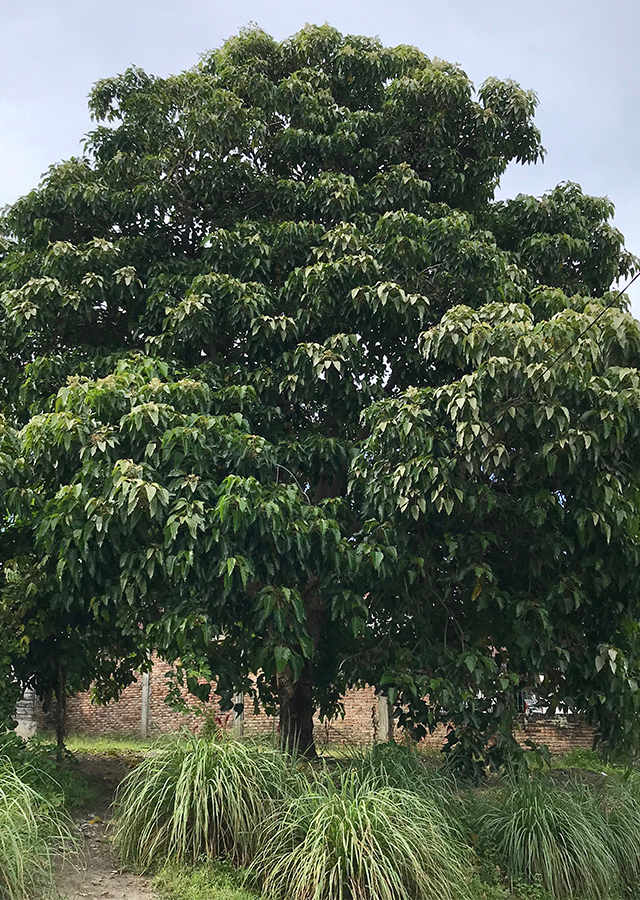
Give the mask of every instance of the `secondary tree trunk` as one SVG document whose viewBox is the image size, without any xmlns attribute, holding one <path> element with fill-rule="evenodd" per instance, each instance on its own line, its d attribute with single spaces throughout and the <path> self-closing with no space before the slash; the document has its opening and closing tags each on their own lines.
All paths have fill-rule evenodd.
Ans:
<svg viewBox="0 0 640 900">
<path fill-rule="evenodd" d="M 57 700 L 56 717 L 56 731 L 57 747 L 56 754 L 58 762 L 62 761 L 66 731 L 66 670 L 63 665 L 59 665 L 58 672 Z"/>
<path fill-rule="evenodd" d="M 283 748 L 294 749 L 308 757 L 316 757 L 316 751 L 313 733 L 313 719 L 315 708 L 313 693 L 314 660 L 306 659 L 300 677 L 294 681 L 292 670 L 288 665 L 277 679 L 279 699 L 279 720 L 280 738 Z M 317 589 L 318 577 L 312 575 L 302 593 L 302 598 L 306 613 L 306 627 L 313 641 L 314 650 L 318 647 L 321 634 L 324 611 L 321 598 Z"/>
</svg>

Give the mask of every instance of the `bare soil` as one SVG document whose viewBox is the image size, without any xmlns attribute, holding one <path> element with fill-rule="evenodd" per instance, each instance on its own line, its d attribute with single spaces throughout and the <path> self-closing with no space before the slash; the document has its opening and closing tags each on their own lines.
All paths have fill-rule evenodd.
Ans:
<svg viewBox="0 0 640 900">
<path fill-rule="evenodd" d="M 108 833 L 109 809 L 117 786 L 129 769 L 126 760 L 119 757 L 84 755 L 78 757 L 80 771 L 91 783 L 97 791 L 96 799 L 91 806 L 77 811 L 75 817 L 83 838 L 83 845 L 78 857 L 69 857 L 61 865 L 55 881 L 63 900 L 128 900 L 157 900 L 157 894 L 150 888 L 148 880 L 121 867 Z"/>
</svg>

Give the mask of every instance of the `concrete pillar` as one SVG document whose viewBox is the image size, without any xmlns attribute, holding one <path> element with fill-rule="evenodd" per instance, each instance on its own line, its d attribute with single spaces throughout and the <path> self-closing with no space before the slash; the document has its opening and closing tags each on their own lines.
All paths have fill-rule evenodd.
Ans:
<svg viewBox="0 0 640 900">
<path fill-rule="evenodd" d="M 16 732 L 22 739 L 29 739 L 36 736 L 38 731 L 36 715 L 36 708 L 37 698 L 35 693 L 32 689 L 27 689 L 18 703 L 16 710 L 16 717 L 17 723 Z"/>
<path fill-rule="evenodd" d="M 376 727 L 375 742 L 386 742 L 392 739 L 393 735 L 393 721 L 389 702 L 387 696 L 382 694 L 377 694 L 377 708 Z"/>
<path fill-rule="evenodd" d="M 141 712 L 141 726 L 140 730 L 141 736 L 144 740 L 149 736 L 150 722 L 150 702 L 151 694 L 150 673 L 145 671 L 142 675 L 142 689 Z"/>
</svg>

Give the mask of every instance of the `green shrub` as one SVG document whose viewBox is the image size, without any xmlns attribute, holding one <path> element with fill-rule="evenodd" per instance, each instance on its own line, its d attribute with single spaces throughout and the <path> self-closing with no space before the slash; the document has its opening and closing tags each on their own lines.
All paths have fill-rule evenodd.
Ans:
<svg viewBox="0 0 640 900">
<path fill-rule="evenodd" d="M 53 850 L 72 840 L 72 835 L 62 811 L 21 779 L 10 760 L 0 758 L 0 900 L 23 900 L 30 897 L 42 897 L 45 892 L 52 889 L 51 861 Z"/>
<path fill-rule="evenodd" d="M 171 857 L 184 862 L 227 855 L 241 865 L 252 857 L 259 830 L 264 820 L 273 813 L 277 805 L 297 791 L 304 778 L 288 756 L 272 746 L 223 738 L 211 741 L 188 735 L 163 746 L 145 760 L 124 779 L 117 793 L 115 808 L 115 839 L 124 861 L 146 870 L 158 862 Z"/>
<path fill-rule="evenodd" d="M 524 779 L 510 781 L 504 788 L 485 792 L 471 807 L 470 818 L 477 832 L 479 849 L 491 855 L 502 865 L 512 882 L 523 881 L 532 884 L 539 883 L 543 889 L 559 899 L 578 895 L 590 900 L 608 899 L 618 880 L 616 860 L 612 852 L 605 819 L 598 805 L 597 799 L 585 786 L 575 785 L 562 789 L 540 778 Z"/>
<path fill-rule="evenodd" d="M 379 779 L 351 768 L 331 778 L 326 772 L 309 785 L 306 791 L 265 822 L 264 841 L 249 871 L 267 895 L 295 900 L 433 900 L 457 900 L 467 895 L 465 870 L 468 864 L 467 853 L 445 816 L 438 800 L 414 792 L 379 784 Z"/>
</svg>

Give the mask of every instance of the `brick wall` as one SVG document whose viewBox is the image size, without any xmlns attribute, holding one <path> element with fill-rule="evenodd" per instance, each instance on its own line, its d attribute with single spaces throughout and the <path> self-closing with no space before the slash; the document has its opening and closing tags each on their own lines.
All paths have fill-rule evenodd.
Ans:
<svg viewBox="0 0 640 900">
<path fill-rule="evenodd" d="M 97 734 L 140 734 L 142 713 L 142 677 L 126 689 L 119 700 L 103 706 L 93 705 L 89 693 L 68 698 L 67 711 L 67 731 Z M 375 740 L 380 728 L 380 709 L 374 687 L 350 690 L 344 697 L 344 715 L 328 721 L 315 720 L 315 735 L 320 743 L 370 744 Z M 186 729 L 198 732 L 204 721 L 203 712 L 212 711 L 219 717 L 224 728 L 233 729 L 235 714 L 221 711 L 216 697 L 208 704 L 202 704 L 189 697 L 190 713 L 177 712 L 166 704 L 167 682 L 165 676 L 171 667 L 157 660 L 150 674 L 149 736 Z M 533 714 L 522 718 L 515 735 L 521 744 L 528 740 L 547 744 L 552 753 L 564 753 L 576 748 L 592 746 L 595 729 L 574 716 L 549 718 Z M 241 733 L 248 737 L 269 735 L 276 733 L 277 719 L 261 711 L 255 714 L 252 703 L 248 702 L 245 707 Z M 446 726 L 440 726 L 421 742 L 422 746 L 439 750 L 443 746 L 447 731 Z"/>
<path fill-rule="evenodd" d="M 142 676 L 124 691 L 119 700 L 102 706 L 94 705 L 88 692 L 67 699 L 67 729 L 69 733 L 90 733 L 98 735 L 114 733 L 139 735 L 141 730 L 142 708 Z M 234 713 L 221 711 L 216 697 L 208 704 L 201 704 L 190 697 L 187 701 L 193 712 L 186 713 L 173 709 L 164 702 L 167 691 L 166 674 L 171 668 L 161 661 L 156 661 L 150 674 L 149 732 L 151 736 L 187 728 L 198 732 L 204 721 L 203 713 L 213 711 L 220 719 L 224 728 L 231 729 L 234 724 Z M 350 691 L 345 698 L 345 715 L 328 722 L 321 722 L 317 716 L 315 722 L 316 737 L 321 742 L 338 742 L 360 744 L 373 742 L 376 725 L 377 698 L 373 688 Z M 262 711 L 255 713 L 252 702 L 246 702 L 243 720 L 243 734 L 249 737 L 270 735 L 276 731 L 278 720 Z"/>
</svg>

